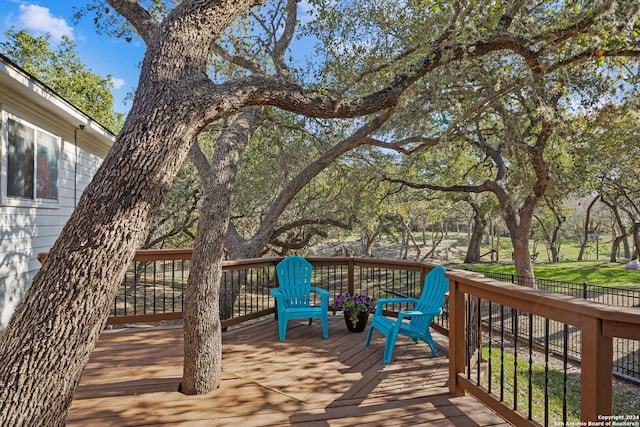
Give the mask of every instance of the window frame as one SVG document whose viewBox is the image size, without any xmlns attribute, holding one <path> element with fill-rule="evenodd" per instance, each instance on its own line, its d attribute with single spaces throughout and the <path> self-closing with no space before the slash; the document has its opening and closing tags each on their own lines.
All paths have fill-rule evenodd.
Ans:
<svg viewBox="0 0 640 427">
<path fill-rule="evenodd" d="M 37 125 L 21 116 L 3 109 L 1 112 L 0 122 L 1 130 L 0 137 L 1 141 L 0 148 L 1 159 L 0 172 L 0 202 L 2 206 L 19 207 L 54 208 L 60 208 L 61 190 L 60 186 L 61 180 L 62 142 L 61 137 Z M 12 120 L 33 131 L 33 193 L 31 198 L 27 197 L 12 196 L 8 195 L 8 172 L 9 120 Z M 55 165 L 56 169 L 55 186 L 57 195 L 56 199 L 37 197 L 38 189 L 38 169 L 37 165 L 39 138 L 39 134 L 44 134 L 47 139 L 51 139 L 57 155 Z"/>
</svg>

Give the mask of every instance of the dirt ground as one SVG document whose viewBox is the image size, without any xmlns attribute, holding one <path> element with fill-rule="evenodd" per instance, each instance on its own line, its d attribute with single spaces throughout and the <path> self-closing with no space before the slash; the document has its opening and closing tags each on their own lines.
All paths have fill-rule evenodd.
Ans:
<svg viewBox="0 0 640 427">
<path fill-rule="evenodd" d="M 426 244 L 419 242 L 418 248 L 411 244 L 405 255 L 400 243 L 401 242 L 390 239 L 379 239 L 374 245 L 371 252 L 371 256 L 375 258 L 388 259 L 404 259 L 412 261 L 416 261 L 429 262 L 438 264 L 463 262 L 466 251 L 466 246 L 463 240 L 466 240 L 466 235 L 457 235 L 453 234 L 448 236 L 438 243 L 436 248 L 431 255 L 427 256 L 431 250 L 433 245 L 429 242 Z M 336 240 L 317 245 L 310 249 L 308 256 L 346 256 L 363 257 L 367 256 L 360 241 L 356 239 L 350 239 L 341 241 Z"/>
</svg>

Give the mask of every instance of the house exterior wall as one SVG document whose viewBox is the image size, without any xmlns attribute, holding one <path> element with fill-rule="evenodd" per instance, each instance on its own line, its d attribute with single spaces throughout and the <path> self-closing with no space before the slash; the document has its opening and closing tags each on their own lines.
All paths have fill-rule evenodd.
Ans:
<svg viewBox="0 0 640 427">
<path fill-rule="evenodd" d="M 0 201 L 0 334 L 5 329 L 12 314 L 40 267 L 36 254 L 49 251 L 72 212 L 79 198 L 101 163 L 114 139 L 110 133 L 55 94 L 20 70 L 0 61 L 0 112 L 5 118 L 10 115 L 60 138 L 58 161 L 58 203 L 40 203 L 6 197 L 6 160 L 0 165 L 0 185 L 5 186 Z M 6 159 L 7 152 L 6 129 L 1 129 L 0 158 Z"/>
</svg>

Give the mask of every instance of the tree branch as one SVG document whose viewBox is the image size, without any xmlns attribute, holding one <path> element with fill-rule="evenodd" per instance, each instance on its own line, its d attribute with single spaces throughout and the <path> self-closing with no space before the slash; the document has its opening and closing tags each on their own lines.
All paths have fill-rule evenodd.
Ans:
<svg viewBox="0 0 640 427">
<path fill-rule="evenodd" d="M 502 31 L 507 31 L 511 24 L 514 18 L 527 3 L 527 0 L 520 0 L 513 2 L 500 19 L 496 28 L 497 30 Z"/>
<path fill-rule="evenodd" d="M 132 25 L 148 46 L 151 37 L 155 30 L 159 28 L 159 23 L 148 13 L 146 9 L 141 6 L 138 1 L 132 0 L 107 0 L 108 4 L 110 5 Z"/>
<path fill-rule="evenodd" d="M 211 52 L 221 57 L 229 62 L 247 70 L 254 74 L 259 75 L 264 74 L 257 63 L 251 61 L 245 57 L 240 55 L 236 55 L 229 52 L 217 43 L 213 43 L 211 46 Z"/>
<path fill-rule="evenodd" d="M 290 44 L 294 34 L 297 22 L 297 0 L 287 0 L 286 11 L 287 12 L 284 30 L 280 38 L 276 42 L 272 50 L 271 54 L 277 74 L 288 78 L 291 76 L 285 61 L 285 53 Z"/>
<path fill-rule="evenodd" d="M 338 143 L 328 150 L 321 156 L 310 164 L 284 186 L 268 209 L 261 222 L 259 229 L 255 234 L 254 239 L 263 239 L 270 235 L 276 223 L 290 202 L 301 189 L 314 177 L 322 171 L 330 164 L 343 154 L 356 147 L 367 143 L 367 136 L 371 133 L 380 128 L 391 116 L 392 110 L 387 110 L 368 122 L 356 131 L 349 137 Z"/>
<path fill-rule="evenodd" d="M 384 175 L 382 180 L 393 183 L 397 183 L 415 189 L 427 189 L 436 191 L 449 192 L 481 193 L 489 191 L 494 192 L 495 190 L 495 183 L 491 181 L 486 181 L 479 185 L 464 185 L 442 186 L 425 183 L 418 183 L 409 181 L 402 179 L 390 178 Z"/>
<path fill-rule="evenodd" d="M 271 235 L 271 239 L 274 239 L 283 234 L 296 228 L 311 225 L 328 225 L 348 230 L 351 230 L 352 224 L 339 221 L 327 218 L 318 218 L 316 219 L 303 219 L 294 221 L 276 229 L 274 229 Z"/>
<path fill-rule="evenodd" d="M 210 164 L 206 156 L 202 150 L 197 137 L 195 141 L 192 145 L 189 152 L 189 156 L 192 162 L 196 168 L 200 176 L 205 176 L 210 168 Z"/>
</svg>

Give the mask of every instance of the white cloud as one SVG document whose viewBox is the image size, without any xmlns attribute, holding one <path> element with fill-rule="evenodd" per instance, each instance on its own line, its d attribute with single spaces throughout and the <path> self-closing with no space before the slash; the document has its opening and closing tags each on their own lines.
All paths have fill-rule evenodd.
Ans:
<svg viewBox="0 0 640 427">
<path fill-rule="evenodd" d="M 112 78 L 112 82 L 114 89 L 118 89 L 124 86 L 125 84 L 125 80 L 121 78 Z"/>
<path fill-rule="evenodd" d="M 27 5 L 20 5 L 20 12 L 19 21 L 25 28 L 35 33 L 40 34 L 50 33 L 53 41 L 60 41 L 63 35 L 73 39 L 73 28 L 68 25 L 64 19 L 52 16 L 48 8 L 32 4 Z"/>
<path fill-rule="evenodd" d="M 309 12 L 310 11 L 312 7 L 311 6 L 308 2 L 308 0 L 303 0 L 298 3 L 298 10 L 297 17 L 298 21 L 304 24 L 308 23 L 311 19 Z"/>
</svg>

